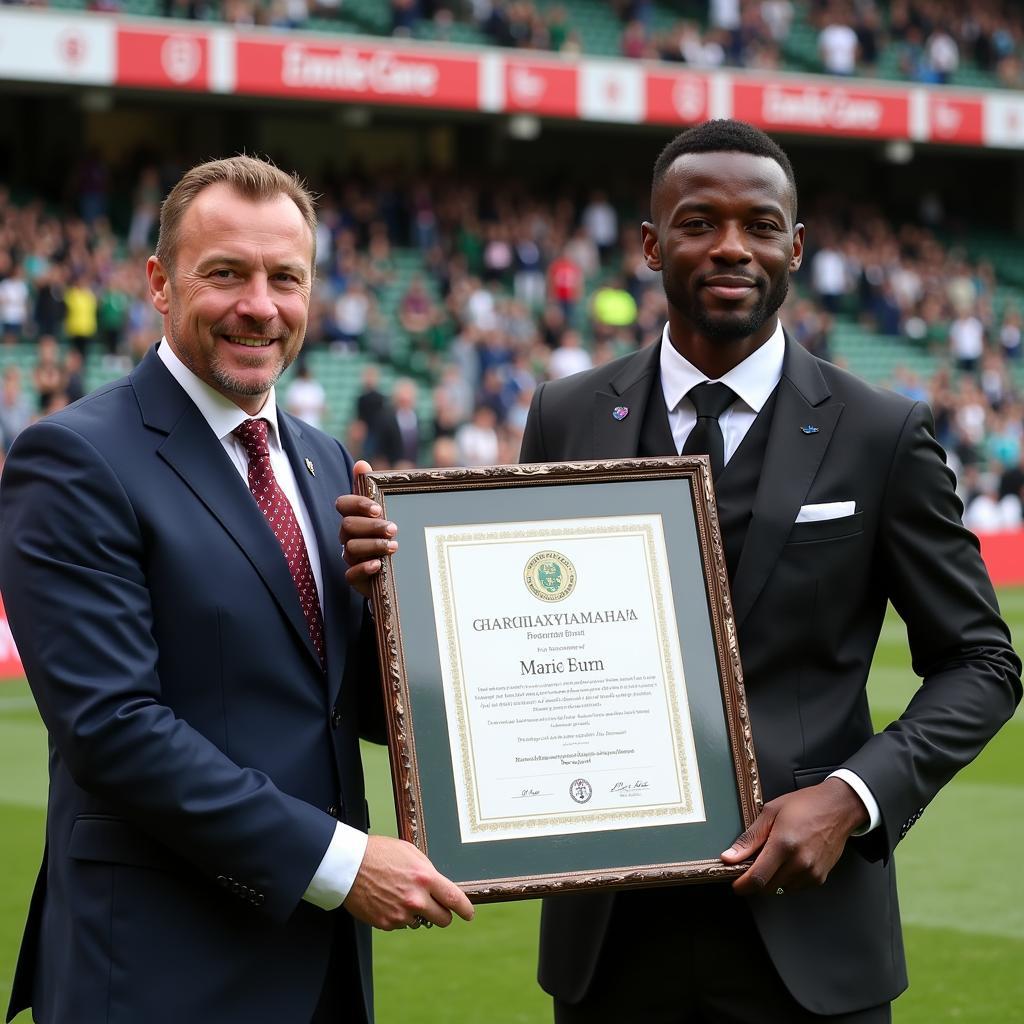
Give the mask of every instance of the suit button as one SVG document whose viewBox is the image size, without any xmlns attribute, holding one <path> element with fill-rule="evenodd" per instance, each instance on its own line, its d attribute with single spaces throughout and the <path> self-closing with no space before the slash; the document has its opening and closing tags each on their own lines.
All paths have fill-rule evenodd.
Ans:
<svg viewBox="0 0 1024 1024">
<path fill-rule="evenodd" d="M 335 818 L 339 818 L 340 814 L 339 806 L 332 804 L 327 809 L 327 813 L 331 816 Z"/>
<path fill-rule="evenodd" d="M 230 883 L 227 877 L 223 875 L 219 875 L 216 879 L 217 883 L 223 887 L 225 887 Z"/>
<path fill-rule="evenodd" d="M 262 905 L 264 901 L 264 894 L 260 893 L 256 893 L 253 899 L 254 904 L 258 906 Z"/>
<path fill-rule="evenodd" d="M 332 729 L 336 729 L 340 726 L 342 717 L 339 709 L 335 707 L 332 710 L 330 718 L 330 722 Z"/>
</svg>

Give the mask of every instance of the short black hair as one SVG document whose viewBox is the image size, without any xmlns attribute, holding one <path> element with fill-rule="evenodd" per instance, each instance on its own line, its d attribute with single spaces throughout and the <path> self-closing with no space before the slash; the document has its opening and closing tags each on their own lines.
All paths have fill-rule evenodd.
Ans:
<svg viewBox="0 0 1024 1024">
<path fill-rule="evenodd" d="M 764 132 L 746 122 L 730 119 L 713 119 L 690 127 L 671 140 L 663 149 L 655 162 L 652 180 L 652 196 L 665 177 L 669 169 L 680 156 L 693 153 L 730 152 L 740 152 L 771 158 L 782 168 L 793 192 L 794 207 L 793 212 L 795 217 L 797 200 L 797 185 L 792 165 L 785 151 Z"/>
</svg>

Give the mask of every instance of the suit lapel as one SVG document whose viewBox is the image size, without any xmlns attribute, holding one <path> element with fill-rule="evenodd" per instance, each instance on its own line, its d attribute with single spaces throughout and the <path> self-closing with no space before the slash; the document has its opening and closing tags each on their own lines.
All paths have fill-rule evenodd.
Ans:
<svg viewBox="0 0 1024 1024">
<path fill-rule="evenodd" d="M 754 501 L 751 518 L 732 588 L 734 611 L 738 628 L 755 603 L 777 561 L 830 442 L 837 422 L 844 407 L 842 403 L 829 401 L 830 391 L 813 357 L 787 336 L 785 359 L 767 444 L 760 481 Z"/>
<path fill-rule="evenodd" d="M 332 706 L 341 683 L 347 647 L 345 632 L 347 621 L 343 604 L 347 597 L 346 588 L 338 588 L 333 584 L 345 572 L 338 533 L 340 518 L 333 505 L 338 495 L 329 490 L 326 480 L 326 465 L 317 476 L 317 454 L 311 446 L 300 422 L 279 410 L 278 419 L 282 444 L 291 464 L 316 537 L 323 583 L 324 642 L 330 694 Z"/>
<path fill-rule="evenodd" d="M 276 538 L 234 465 L 198 409 L 167 371 L 153 348 L 130 378 L 146 425 L 167 435 L 157 449 L 157 453 L 179 476 L 231 536 L 263 580 L 275 601 L 318 667 L 319 661 L 300 607 L 294 583 Z"/>
<path fill-rule="evenodd" d="M 658 374 L 660 342 L 656 342 L 619 363 L 605 390 L 595 392 L 593 410 L 593 451 L 599 453 L 601 459 L 634 458 L 638 453 L 640 435 L 651 390 L 652 376 Z"/>
</svg>

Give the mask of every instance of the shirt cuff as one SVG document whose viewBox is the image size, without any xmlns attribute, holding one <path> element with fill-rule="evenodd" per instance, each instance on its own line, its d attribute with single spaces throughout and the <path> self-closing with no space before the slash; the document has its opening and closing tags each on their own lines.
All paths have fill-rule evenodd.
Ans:
<svg viewBox="0 0 1024 1024">
<path fill-rule="evenodd" d="M 348 895 L 362 862 L 368 841 L 368 834 L 338 821 L 328 848 L 303 897 L 309 903 L 328 911 L 337 909 Z"/>
<path fill-rule="evenodd" d="M 869 822 L 850 834 L 853 836 L 862 836 L 876 829 L 881 824 L 881 816 L 878 804 L 871 791 L 861 778 L 853 772 L 844 768 L 840 768 L 830 774 L 828 778 L 839 778 L 850 786 L 861 800 L 869 816 Z"/>
</svg>

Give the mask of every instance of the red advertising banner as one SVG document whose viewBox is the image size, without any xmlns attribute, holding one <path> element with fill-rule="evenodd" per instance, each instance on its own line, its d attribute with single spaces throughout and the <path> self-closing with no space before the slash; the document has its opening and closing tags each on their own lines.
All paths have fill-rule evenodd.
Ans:
<svg viewBox="0 0 1024 1024">
<path fill-rule="evenodd" d="M 331 43 L 299 37 L 286 41 L 238 37 L 235 49 L 235 92 L 264 95 L 291 96 L 474 110 L 479 108 L 479 59 L 474 56 L 438 56 L 431 52 L 359 45 L 347 42 Z"/>
<path fill-rule="evenodd" d="M 709 116 L 709 77 L 691 73 L 666 74 L 653 72 L 646 75 L 646 100 L 647 120 L 656 123 L 689 125 L 706 120 Z"/>
<path fill-rule="evenodd" d="M 907 138 L 909 130 L 909 91 L 876 89 L 826 82 L 788 82 L 781 78 L 774 81 L 752 81 L 738 78 L 733 85 L 733 116 L 752 123 L 766 130 L 877 138 Z"/>
<path fill-rule="evenodd" d="M 928 116 L 930 141 L 975 146 L 983 144 L 984 138 L 984 100 L 980 97 L 958 96 L 947 96 L 934 91 L 929 93 Z"/>
<path fill-rule="evenodd" d="M 505 100 L 504 109 L 510 112 L 527 112 L 545 116 L 573 118 L 577 116 L 577 68 L 571 64 L 557 65 L 513 58 L 505 61 L 504 85 L 505 89 Z"/>
<path fill-rule="evenodd" d="M 981 553 L 993 583 L 997 586 L 1024 584 L 1024 529 L 1010 531 L 979 534 Z"/>
<path fill-rule="evenodd" d="M 120 28 L 117 34 L 117 52 L 116 81 L 117 85 L 167 89 L 207 91 L 209 83 L 209 41 L 206 35 L 199 33 L 156 31 Z"/>
<path fill-rule="evenodd" d="M 2 598 L 0 598 L 0 680 L 24 676 L 24 671 L 9 625 L 3 605 Z"/>
</svg>

